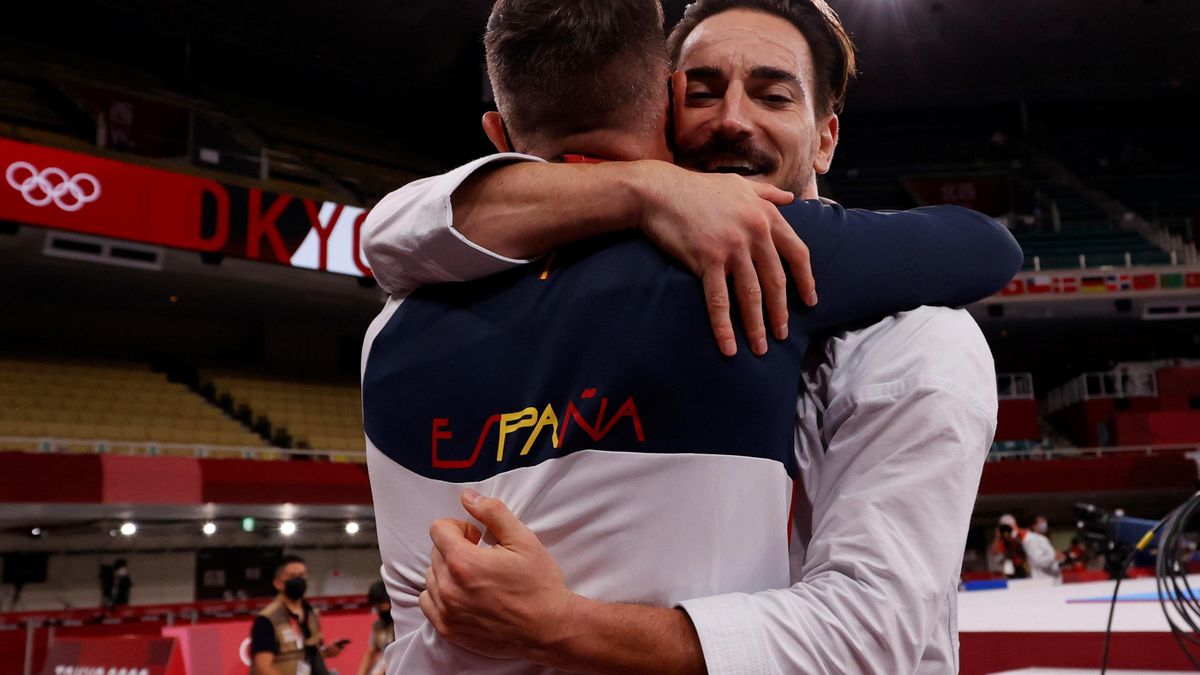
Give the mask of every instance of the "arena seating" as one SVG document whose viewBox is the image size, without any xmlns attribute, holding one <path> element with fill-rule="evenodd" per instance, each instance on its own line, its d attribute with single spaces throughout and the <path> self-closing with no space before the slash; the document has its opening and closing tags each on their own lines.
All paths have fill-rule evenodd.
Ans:
<svg viewBox="0 0 1200 675">
<path fill-rule="evenodd" d="M 219 393 L 229 393 L 236 405 L 243 404 L 249 407 L 254 417 L 263 416 L 269 420 L 273 436 L 285 431 L 295 447 L 354 453 L 350 455 L 335 455 L 333 459 L 361 461 L 363 438 L 360 394 L 357 384 L 332 384 L 325 382 L 255 376 L 229 371 L 201 371 L 202 378 L 211 383 Z"/>
<path fill-rule="evenodd" d="M 1172 264 L 1171 255 L 1143 233 L 1123 227 L 1111 203 L 1101 203 L 1092 189 L 1114 198 L 1163 229 L 1191 240 L 1191 235 L 1157 216 L 1168 213 L 1185 220 L 1200 212 L 1200 202 L 1196 202 L 1194 162 L 1178 161 L 1191 153 L 1159 135 L 1137 140 L 1136 146 L 1148 148 L 1139 154 L 1125 147 L 1108 147 L 1128 129 L 1126 117 L 1114 128 L 1059 134 L 1057 118 L 1047 112 L 1053 133 L 1038 127 L 1031 133 L 1011 131 L 1012 121 L 983 113 L 956 120 L 938 120 L 934 129 L 929 120 L 865 120 L 848 123 L 839 145 L 836 165 L 826 177 L 829 193 L 844 204 L 873 209 L 905 209 L 923 203 L 960 202 L 995 216 L 1008 218 L 1026 254 L 1024 270 L 1042 270 L 1165 265 Z M 1146 155 L 1133 169 L 1116 158 Z"/>
<path fill-rule="evenodd" d="M 1106 266 L 1117 267 L 1170 264 L 1170 256 L 1135 231 L 1115 230 L 1105 223 L 1077 224 L 1060 232 L 1016 232 L 1015 234 L 1025 253 L 1024 269 L 1063 269 L 1096 268 Z"/>
<path fill-rule="evenodd" d="M 241 447 L 260 447 L 266 445 L 262 439 L 180 384 L 169 382 L 165 375 L 135 364 L 75 362 L 0 358 L 0 436 L 87 441 L 74 446 L 83 451 L 97 450 L 96 440 L 104 442 L 112 452 L 148 452 L 154 444 L 184 444 Z M 172 454 L 172 450 L 163 447 L 160 454 Z"/>
<path fill-rule="evenodd" d="M 1148 104 L 1140 102 L 1098 104 L 1089 110 L 1074 106 L 1051 106 L 1038 112 L 1042 121 L 1034 131 L 1038 143 L 1050 148 L 1090 185 L 1115 198 L 1150 222 L 1190 241 L 1195 241 L 1200 210 L 1200 173 L 1197 168 L 1200 157 L 1200 145 L 1194 132 L 1195 120 L 1191 106 L 1156 109 L 1155 124 L 1131 125 L 1128 121 L 1145 112 Z"/>
<path fill-rule="evenodd" d="M 1187 444 L 1200 443 L 1200 365 L 1183 362 L 1175 363 L 1124 364 L 1107 373 L 1086 373 L 1051 392 L 1049 405 L 1053 421 L 1079 444 L 1088 447 Z"/>
</svg>

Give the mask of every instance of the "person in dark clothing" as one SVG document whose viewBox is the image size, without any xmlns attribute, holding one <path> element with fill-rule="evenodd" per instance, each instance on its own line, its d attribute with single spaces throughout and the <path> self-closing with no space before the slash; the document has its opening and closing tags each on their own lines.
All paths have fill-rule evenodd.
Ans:
<svg viewBox="0 0 1200 675">
<path fill-rule="evenodd" d="M 336 645 L 324 645 L 318 611 L 303 600 L 307 587 L 307 570 L 305 562 L 300 556 L 288 555 L 283 557 L 275 573 L 273 584 L 278 592 L 277 597 L 259 613 L 252 625 L 250 651 L 252 656 L 251 675 L 327 675 L 324 658 L 337 656 L 341 649 Z"/>
<path fill-rule="evenodd" d="M 1022 545 L 1015 535 L 1011 526 L 1007 524 L 1001 524 L 998 529 L 1000 546 L 1006 563 L 1003 571 L 1008 578 L 1017 579 L 1024 579 L 1030 576 L 1026 554 Z"/>
<path fill-rule="evenodd" d="M 106 609 L 128 605 L 130 600 L 130 593 L 133 583 L 129 573 L 126 559 L 117 559 L 111 565 L 105 564 L 100 565 L 99 577 L 101 588 L 101 604 Z"/>
</svg>

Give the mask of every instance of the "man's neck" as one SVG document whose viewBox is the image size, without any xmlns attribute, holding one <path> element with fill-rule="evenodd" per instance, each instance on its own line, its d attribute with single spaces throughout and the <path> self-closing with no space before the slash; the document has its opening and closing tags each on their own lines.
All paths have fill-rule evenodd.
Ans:
<svg viewBox="0 0 1200 675">
<path fill-rule="evenodd" d="M 601 130 L 579 134 L 575 134 L 537 148 L 533 154 L 547 158 L 561 157 L 565 155 L 580 155 L 601 160 L 628 161 L 643 159 L 655 159 L 671 161 L 671 155 L 664 142 L 657 142 L 653 139 L 644 139 L 625 131 L 609 130 Z"/>
<path fill-rule="evenodd" d="M 795 192 L 797 199 L 806 200 L 814 200 L 819 198 L 818 185 L 815 173 Z"/>
<path fill-rule="evenodd" d="M 303 610 L 302 601 L 294 601 L 282 594 L 279 596 L 283 605 L 293 614 L 299 616 L 303 615 Z"/>
</svg>

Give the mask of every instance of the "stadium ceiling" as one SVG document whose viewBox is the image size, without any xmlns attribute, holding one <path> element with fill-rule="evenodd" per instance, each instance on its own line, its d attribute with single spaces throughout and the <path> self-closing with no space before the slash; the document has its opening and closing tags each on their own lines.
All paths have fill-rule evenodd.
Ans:
<svg viewBox="0 0 1200 675">
<path fill-rule="evenodd" d="M 218 87 L 336 116 L 375 129 L 387 129 L 424 139 L 428 149 L 452 160 L 487 149 L 477 124 L 485 93 L 481 36 L 492 0 L 407 0 L 403 2 L 334 2 L 310 0 L 80 0 L 70 3 L 21 3 L 7 12 L 0 36 L 113 63 L 148 69 L 161 78 L 199 89 Z M 828 0 L 842 16 L 860 49 L 861 76 L 849 96 L 849 111 L 1091 99 L 1197 96 L 1200 59 L 1200 11 L 1192 0 Z M 668 26 L 682 15 L 684 0 L 664 1 Z M 445 126 L 464 129 L 460 137 L 441 133 Z"/>
</svg>

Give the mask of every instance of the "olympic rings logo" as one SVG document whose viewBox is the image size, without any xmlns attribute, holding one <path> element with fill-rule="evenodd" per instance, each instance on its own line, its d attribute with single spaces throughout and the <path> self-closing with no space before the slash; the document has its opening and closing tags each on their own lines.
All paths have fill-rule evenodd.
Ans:
<svg viewBox="0 0 1200 675">
<path fill-rule="evenodd" d="M 53 203 L 65 211 L 71 212 L 78 211 L 86 204 L 97 200 L 101 193 L 101 185 L 95 177 L 87 173 L 81 173 L 71 176 L 61 169 L 52 167 L 40 171 L 33 165 L 24 161 L 16 161 L 8 167 L 5 176 L 9 185 L 20 193 L 29 204 L 39 207 Z"/>
</svg>

